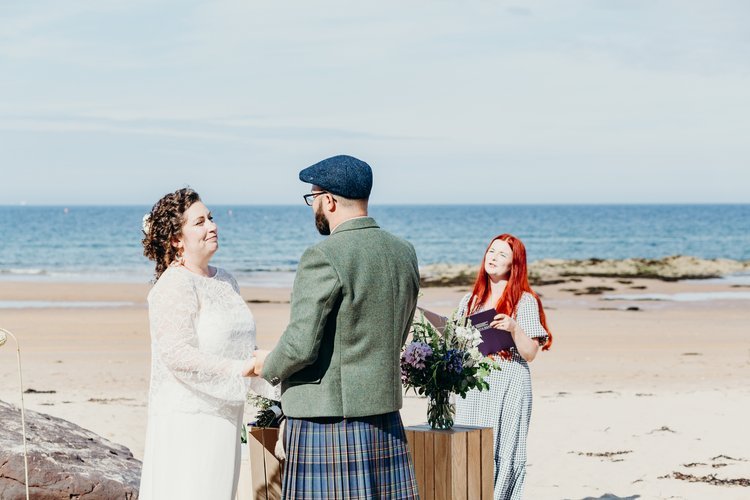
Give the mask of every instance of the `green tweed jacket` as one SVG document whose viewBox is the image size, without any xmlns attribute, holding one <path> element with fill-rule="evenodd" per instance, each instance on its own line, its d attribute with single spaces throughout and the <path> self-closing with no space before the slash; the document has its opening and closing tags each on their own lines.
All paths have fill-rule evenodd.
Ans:
<svg viewBox="0 0 750 500">
<path fill-rule="evenodd" d="M 290 323 L 274 349 L 265 360 L 262 377 L 273 383 L 282 382 L 282 406 L 286 415 L 298 418 L 327 417 L 355 417 L 381 414 L 399 410 L 402 406 L 402 386 L 400 380 L 400 353 L 407 336 L 415 310 L 419 286 L 419 273 L 415 250 L 411 244 L 381 229 L 371 217 L 351 219 L 340 224 L 328 238 L 306 250 L 300 260 L 292 292 Z"/>
</svg>

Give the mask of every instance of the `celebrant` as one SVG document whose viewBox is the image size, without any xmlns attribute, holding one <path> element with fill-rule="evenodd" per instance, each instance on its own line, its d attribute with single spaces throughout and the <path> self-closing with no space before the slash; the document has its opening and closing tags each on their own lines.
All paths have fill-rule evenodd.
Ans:
<svg viewBox="0 0 750 500">
<path fill-rule="evenodd" d="M 499 369 L 493 369 L 487 379 L 489 391 L 470 390 L 464 399 L 457 399 L 456 424 L 494 428 L 494 447 L 495 467 L 494 500 L 521 500 L 526 473 L 526 443 L 532 407 L 531 377 L 528 363 L 534 359 L 540 349 L 545 350 L 550 348 L 552 341 L 541 300 L 529 285 L 525 247 L 521 240 L 509 234 L 501 234 L 492 240 L 485 251 L 472 291 L 461 299 L 458 312 L 461 317 L 492 309 L 496 312 L 490 327 L 510 332 L 515 347 L 495 353 L 493 357 L 499 361 Z"/>
</svg>

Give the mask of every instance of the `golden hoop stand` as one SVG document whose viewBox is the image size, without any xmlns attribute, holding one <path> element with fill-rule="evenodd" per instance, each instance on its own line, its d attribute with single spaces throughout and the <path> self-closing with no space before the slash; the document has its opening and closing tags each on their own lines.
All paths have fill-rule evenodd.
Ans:
<svg viewBox="0 0 750 500">
<path fill-rule="evenodd" d="M 23 396 L 23 387 L 21 366 L 20 347 L 16 336 L 6 329 L 0 328 L 0 347 L 6 344 L 8 337 L 12 338 L 16 344 L 17 350 L 18 371 L 20 388 L 21 408 L 22 433 L 23 437 L 24 461 L 25 482 L 26 498 L 28 500 L 30 499 L 29 488 L 29 476 L 27 448 L 26 441 L 25 412 Z"/>
</svg>

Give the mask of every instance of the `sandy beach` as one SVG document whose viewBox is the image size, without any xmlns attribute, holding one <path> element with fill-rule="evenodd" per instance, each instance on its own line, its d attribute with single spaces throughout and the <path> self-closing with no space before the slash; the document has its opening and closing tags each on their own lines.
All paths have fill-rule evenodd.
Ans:
<svg viewBox="0 0 750 500">
<path fill-rule="evenodd" d="M 554 347 L 531 364 L 534 388 L 534 406 L 528 449 L 527 499 L 702 498 L 737 499 L 749 496 L 749 487 L 722 483 L 750 477 L 750 432 L 746 425 L 750 396 L 750 310 L 748 298 L 738 299 L 733 295 L 750 292 L 747 287 L 712 281 L 668 282 L 646 279 L 578 278 L 574 281 L 539 287 L 555 337 Z M 142 458 L 150 361 L 146 296 L 150 285 L 0 282 L 0 302 L 29 301 L 0 309 L 0 326 L 13 331 L 21 340 L 26 407 L 67 419 L 129 448 Z M 289 315 L 289 288 L 243 288 L 242 292 L 256 319 L 259 345 L 270 349 L 283 331 Z M 10 343 L 0 350 L 0 399 L 18 405 L 15 352 Z M 467 287 L 426 288 L 421 305 L 446 314 L 454 308 Z M 724 294 L 720 300 L 688 301 L 652 300 L 603 300 L 608 295 L 648 294 Z M 426 401 L 408 393 L 402 413 L 405 425 L 425 422 Z"/>
</svg>

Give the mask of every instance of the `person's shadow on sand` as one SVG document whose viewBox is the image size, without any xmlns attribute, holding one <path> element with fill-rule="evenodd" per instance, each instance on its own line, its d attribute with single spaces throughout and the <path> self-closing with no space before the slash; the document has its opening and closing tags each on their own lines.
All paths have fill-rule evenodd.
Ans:
<svg viewBox="0 0 750 500">
<path fill-rule="evenodd" d="M 639 495 L 635 495 L 623 497 L 608 493 L 603 495 L 600 497 L 586 497 L 580 500 L 636 500 L 642 497 Z M 573 500 L 571 499 L 565 499 L 568 500 Z"/>
</svg>

